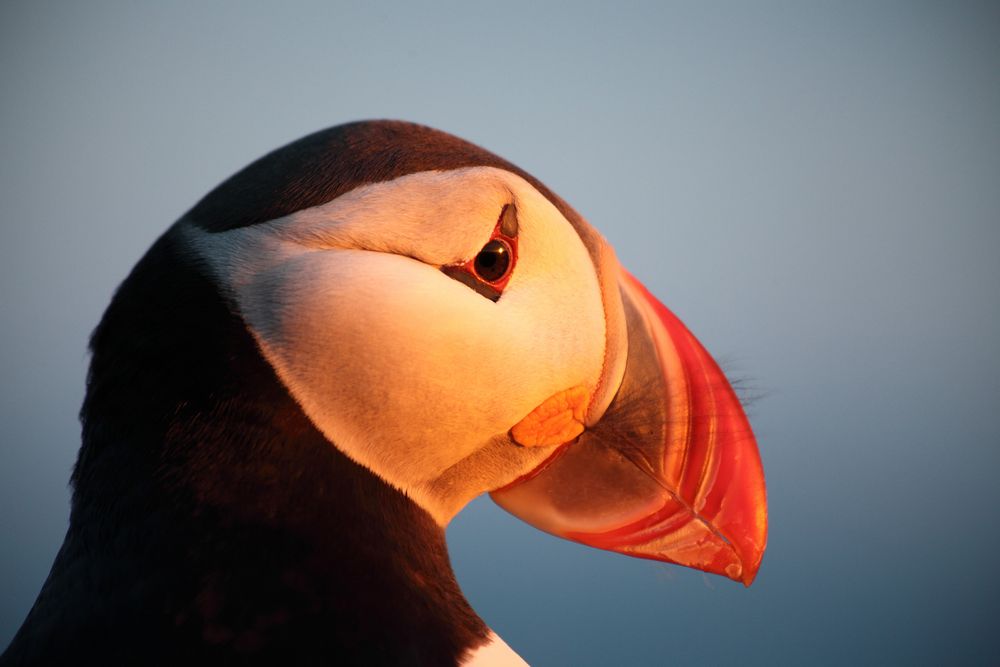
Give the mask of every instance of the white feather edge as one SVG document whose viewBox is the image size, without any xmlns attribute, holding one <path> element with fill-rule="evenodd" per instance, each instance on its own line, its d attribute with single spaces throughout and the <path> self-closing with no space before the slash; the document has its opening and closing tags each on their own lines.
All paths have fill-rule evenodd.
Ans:
<svg viewBox="0 0 1000 667">
<path fill-rule="evenodd" d="M 487 643 L 469 652 L 459 665 L 462 667 L 528 667 L 528 663 L 504 642 L 496 633 L 491 631 Z"/>
</svg>

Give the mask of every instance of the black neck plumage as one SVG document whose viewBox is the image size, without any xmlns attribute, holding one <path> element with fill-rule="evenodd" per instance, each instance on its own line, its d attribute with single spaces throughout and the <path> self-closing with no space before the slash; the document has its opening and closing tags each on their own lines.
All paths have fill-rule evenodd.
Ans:
<svg viewBox="0 0 1000 667">
<path fill-rule="evenodd" d="M 8 664 L 51 664 L 100 662 L 104 664 L 454 664 L 467 650 L 484 642 L 488 631 L 462 595 L 450 567 L 443 531 L 424 510 L 366 469 L 349 460 L 316 430 L 261 356 L 250 333 L 170 231 L 156 243 L 119 290 L 92 339 L 93 357 L 82 414 L 83 444 L 73 478 L 74 498 L 68 535 L 35 606 L 1 662 Z"/>
</svg>

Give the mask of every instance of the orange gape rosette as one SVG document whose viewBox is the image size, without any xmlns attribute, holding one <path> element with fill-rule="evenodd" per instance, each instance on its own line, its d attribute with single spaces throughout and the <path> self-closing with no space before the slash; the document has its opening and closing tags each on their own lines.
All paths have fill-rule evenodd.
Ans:
<svg viewBox="0 0 1000 667">
<path fill-rule="evenodd" d="M 526 476 L 491 494 L 499 505 L 544 531 L 595 547 L 639 557 L 667 561 L 726 576 L 749 585 L 757 573 L 766 544 L 767 521 L 764 476 L 754 436 L 739 400 L 717 364 L 677 317 L 652 296 L 637 280 L 623 271 L 621 289 L 628 328 L 628 358 L 622 386 L 603 416 L 574 441 L 559 447 L 547 461 Z"/>
</svg>

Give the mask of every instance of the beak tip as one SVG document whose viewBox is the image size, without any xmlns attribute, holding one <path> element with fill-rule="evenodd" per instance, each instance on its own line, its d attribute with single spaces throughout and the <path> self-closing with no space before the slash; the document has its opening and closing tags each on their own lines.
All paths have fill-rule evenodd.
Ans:
<svg viewBox="0 0 1000 667">
<path fill-rule="evenodd" d="M 736 558 L 732 571 L 727 567 L 725 575 L 732 579 L 743 583 L 745 587 L 750 587 L 757 575 L 766 549 L 767 537 L 767 530 L 766 505 L 762 503 L 753 505 L 753 512 L 749 531 L 732 530 L 730 545 Z"/>
<path fill-rule="evenodd" d="M 755 579 L 759 570 L 762 554 L 757 554 L 755 561 L 753 564 L 747 567 L 741 567 L 739 574 L 735 577 L 731 577 L 736 581 L 740 581 L 747 589 L 751 586 Z"/>
<path fill-rule="evenodd" d="M 741 564 L 740 571 L 737 576 L 732 578 L 743 583 L 748 589 L 754 581 L 759 571 L 766 548 L 766 514 L 762 526 L 758 526 L 758 531 L 757 539 L 753 539 L 749 544 L 744 543 L 741 548 L 737 547 L 737 553 Z"/>
</svg>

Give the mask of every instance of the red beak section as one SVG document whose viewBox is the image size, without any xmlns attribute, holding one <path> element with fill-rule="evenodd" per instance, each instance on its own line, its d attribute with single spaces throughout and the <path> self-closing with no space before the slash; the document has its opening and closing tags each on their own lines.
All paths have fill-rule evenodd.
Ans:
<svg viewBox="0 0 1000 667">
<path fill-rule="evenodd" d="M 757 573 L 766 544 L 767 521 L 764 476 L 754 436 L 739 401 L 720 368 L 687 328 L 634 278 L 624 272 L 620 284 L 628 331 L 628 354 L 623 382 L 604 415 L 575 441 L 562 447 L 532 473 L 490 494 L 500 506 L 544 531 L 585 544 L 630 555 L 670 562 L 729 577 L 749 586 Z"/>
</svg>

